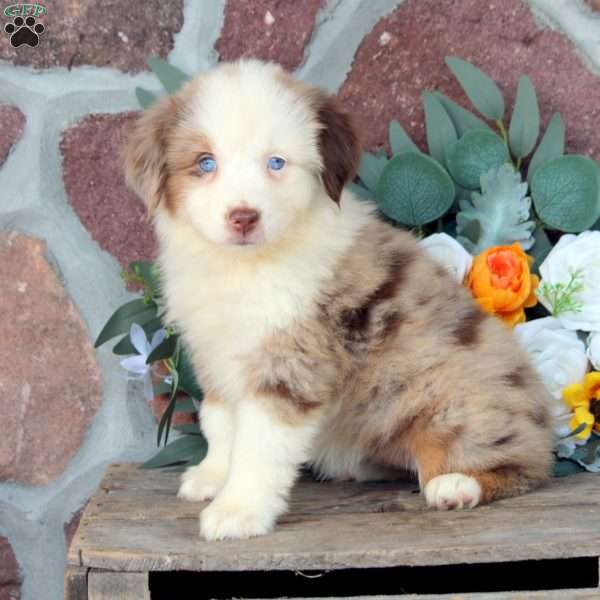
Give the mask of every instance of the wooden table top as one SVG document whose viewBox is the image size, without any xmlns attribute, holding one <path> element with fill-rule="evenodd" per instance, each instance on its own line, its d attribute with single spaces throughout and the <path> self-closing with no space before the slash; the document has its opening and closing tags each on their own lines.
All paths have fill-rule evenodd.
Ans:
<svg viewBox="0 0 600 600">
<path fill-rule="evenodd" d="M 537 559 L 600 556 L 600 476 L 591 474 L 580 474 L 554 480 L 546 486 L 527 495 L 500 501 L 468 511 L 443 512 L 427 509 L 412 482 L 362 483 L 320 483 L 304 478 L 294 488 L 289 513 L 283 516 L 272 534 L 247 540 L 205 542 L 199 538 L 198 515 L 204 504 L 184 502 L 176 497 L 179 473 L 166 470 L 140 470 L 136 464 L 112 464 L 108 469 L 98 490 L 88 504 L 70 548 L 68 561 L 70 565 L 127 572 L 173 571 L 304 570 L 499 562 Z"/>
</svg>

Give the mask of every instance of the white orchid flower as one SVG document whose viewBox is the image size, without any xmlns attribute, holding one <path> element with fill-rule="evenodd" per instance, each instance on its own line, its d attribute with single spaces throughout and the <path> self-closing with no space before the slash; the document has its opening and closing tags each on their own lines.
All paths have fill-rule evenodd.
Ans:
<svg viewBox="0 0 600 600">
<path fill-rule="evenodd" d="M 148 357 L 156 347 L 158 347 L 164 340 L 166 336 L 166 330 L 162 328 L 156 331 L 153 336 L 151 341 L 149 342 L 143 329 L 140 325 L 134 323 L 131 325 L 129 337 L 138 354 L 126 358 L 120 362 L 121 366 L 129 373 L 130 379 L 143 381 L 144 387 L 144 396 L 149 403 L 154 396 L 151 374 L 151 365 L 146 363 Z"/>
</svg>

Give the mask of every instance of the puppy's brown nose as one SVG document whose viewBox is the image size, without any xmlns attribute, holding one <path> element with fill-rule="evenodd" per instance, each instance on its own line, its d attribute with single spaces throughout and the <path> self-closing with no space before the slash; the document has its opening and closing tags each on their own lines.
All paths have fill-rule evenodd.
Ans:
<svg viewBox="0 0 600 600">
<path fill-rule="evenodd" d="M 231 227 L 236 233 L 246 234 L 253 230 L 258 222 L 260 217 L 259 211 L 248 208 L 233 208 L 228 215 L 228 220 Z"/>
</svg>

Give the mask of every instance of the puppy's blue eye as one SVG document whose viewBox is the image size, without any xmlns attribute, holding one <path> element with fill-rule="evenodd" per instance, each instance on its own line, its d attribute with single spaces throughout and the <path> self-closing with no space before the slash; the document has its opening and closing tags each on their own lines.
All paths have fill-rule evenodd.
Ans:
<svg viewBox="0 0 600 600">
<path fill-rule="evenodd" d="M 269 158 L 268 163 L 268 168 L 272 170 L 277 171 L 281 170 L 285 166 L 286 160 L 278 156 L 273 156 Z"/>
<path fill-rule="evenodd" d="M 217 167 L 217 163 L 215 158 L 211 155 L 204 155 L 199 159 L 198 164 L 200 170 L 205 173 L 210 173 L 216 171 Z"/>
</svg>

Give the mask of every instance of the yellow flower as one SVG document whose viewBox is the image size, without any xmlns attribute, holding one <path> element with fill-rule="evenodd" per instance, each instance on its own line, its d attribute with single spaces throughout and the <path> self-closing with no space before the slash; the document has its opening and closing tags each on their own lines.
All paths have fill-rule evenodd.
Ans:
<svg viewBox="0 0 600 600">
<path fill-rule="evenodd" d="M 572 417 L 569 422 L 572 432 L 582 425 L 585 426 L 575 436 L 577 439 L 586 440 L 590 437 L 595 420 L 594 416 L 587 408 L 580 406 L 575 409 Z"/>
<path fill-rule="evenodd" d="M 589 399 L 593 399 L 600 400 L 600 372 L 589 372 L 584 378 L 584 390 L 586 395 Z"/>
<path fill-rule="evenodd" d="M 562 392 L 563 400 L 567 406 L 573 410 L 579 407 L 589 408 L 589 401 L 582 383 L 576 383 L 564 388 Z"/>
<path fill-rule="evenodd" d="M 571 430 L 574 430 L 583 425 L 584 427 L 575 437 L 581 440 L 585 440 L 589 438 L 593 428 L 600 433 L 600 372 L 589 372 L 584 378 L 583 383 L 578 383 L 565 387 L 562 392 L 563 400 L 568 407 L 573 411 L 573 416 L 570 421 Z"/>
</svg>

